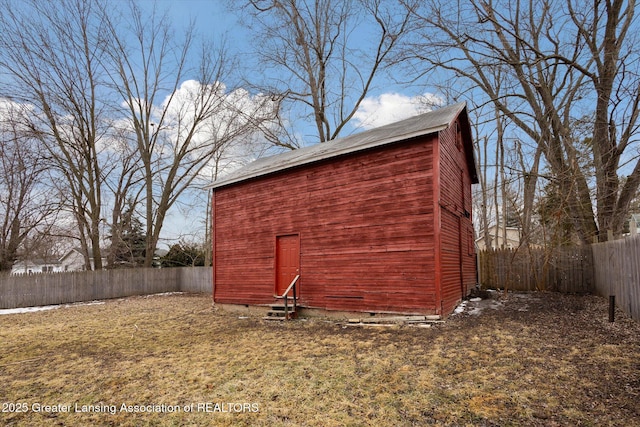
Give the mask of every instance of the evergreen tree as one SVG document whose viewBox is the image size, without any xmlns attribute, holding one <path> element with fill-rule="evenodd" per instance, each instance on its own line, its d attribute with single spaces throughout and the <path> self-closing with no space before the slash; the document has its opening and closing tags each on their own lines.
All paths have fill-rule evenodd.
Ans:
<svg viewBox="0 0 640 427">
<path fill-rule="evenodd" d="M 162 267 L 174 267 L 197 266 L 204 266 L 205 254 L 204 248 L 200 245 L 184 242 L 180 242 L 177 244 L 172 245 L 168 253 L 161 259 Z"/>
<path fill-rule="evenodd" d="M 135 213 L 135 207 L 132 201 L 128 200 L 124 211 L 121 218 L 121 222 L 112 226 L 111 233 L 110 262 L 109 264 L 110 268 L 126 268 L 142 266 L 144 265 L 146 250 L 144 227 L 140 219 Z"/>
<path fill-rule="evenodd" d="M 579 240 L 575 228 L 575 226 L 571 219 L 566 196 L 561 193 L 559 186 L 557 182 L 551 181 L 545 185 L 542 197 L 539 199 L 537 211 L 540 223 L 543 231 L 544 241 L 554 247 L 576 244 Z"/>
</svg>

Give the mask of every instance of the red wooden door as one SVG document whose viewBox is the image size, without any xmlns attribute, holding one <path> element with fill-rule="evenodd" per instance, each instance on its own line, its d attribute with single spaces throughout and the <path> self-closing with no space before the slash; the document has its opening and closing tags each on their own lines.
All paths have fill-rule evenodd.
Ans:
<svg viewBox="0 0 640 427">
<path fill-rule="evenodd" d="M 288 235 L 284 236 L 278 236 L 276 240 L 276 283 L 275 290 L 277 295 L 282 295 L 295 277 L 299 274 L 300 266 L 300 252 L 299 235 Z"/>
</svg>

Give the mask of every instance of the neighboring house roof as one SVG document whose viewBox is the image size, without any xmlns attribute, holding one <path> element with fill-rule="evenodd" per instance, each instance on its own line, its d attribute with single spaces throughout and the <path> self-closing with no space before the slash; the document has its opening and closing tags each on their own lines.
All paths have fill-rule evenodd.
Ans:
<svg viewBox="0 0 640 427">
<path fill-rule="evenodd" d="M 488 228 L 487 235 L 492 236 L 501 235 L 503 229 L 507 230 L 507 235 L 512 236 L 513 234 L 508 232 L 514 232 L 521 233 L 521 227 L 517 227 L 509 226 L 505 227 L 493 225 Z M 483 240 L 485 235 L 484 230 L 480 230 L 480 236 L 474 240 L 479 241 Z"/>
<path fill-rule="evenodd" d="M 61 263 L 62 262 L 67 259 L 71 256 L 73 255 L 77 256 L 84 257 L 83 252 L 81 248 L 76 247 L 71 249 L 60 258 Z M 91 255 L 91 248 L 89 248 L 89 252 Z M 94 259 L 93 258 L 90 254 L 90 259 Z"/>
<path fill-rule="evenodd" d="M 64 255 L 60 258 L 60 262 L 64 264 L 68 260 L 73 257 L 73 259 L 75 262 L 78 258 L 84 260 L 84 257 L 83 252 L 81 248 L 76 247 L 71 249 Z M 89 260 L 93 262 L 93 256 L 91 255 L 92 251 L 90 247 L 89 250 Z M 101 257 L 102 261 L 106 260 L 106 257 Z"/>
<path fill-rule="evenodd" d="M 455 104 L 384 126 L 356 134 L 277 155 L 259 159 L 216 181 L 207 188 L 218 188 L 281 171 L 348 154 L 438 132 L 447 128 L 460 113 L 466 109 L 466 102 Z M 470 146 L 466 148 L 472 182 L 477 183 L 477 175 L 473 153 L 473 148 Z M 471 134 L 467 139 L 471 144 Z"/>
<path fill-rule="evenodd" d="M 73 248 L 69 250 L 59 259 L 62 261 L 63 261 L 73 254 L 76 253 L 81 254 L 81 250 L 77 248 Z"/>
<path fill-rule="evenodd" d="M 511 247 L 511 246 L 515 247 L 519 246 L 521 237 L 520 234 L 522 230 L 518 227 L 507 226 L 507 227 L 493 225 L 488 228 L 486 235 L 482 229 L 480 237 L 475 239 L 476 246 L 481 249 L 485 249 L 486 237 L 489 237 L 490 242 L 489 243 L 491 248 L 497 248 L 503 246 Z M 502 240 L 504 239 L 503 230 L 506 230 L 506 240 Z"/>
</svg>

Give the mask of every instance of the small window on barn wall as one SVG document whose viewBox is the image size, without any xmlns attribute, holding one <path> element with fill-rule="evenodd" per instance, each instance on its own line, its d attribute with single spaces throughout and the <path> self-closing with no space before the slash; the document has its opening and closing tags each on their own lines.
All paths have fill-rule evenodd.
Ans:
<svg viewBox="0 0 640 427">
<path fill-rule="evenodd" d="M 460 122 L 456 121 L 456 146 L 460 152 L 461 150 L 462 152 L 463 145 L 462 128 L 459 123 Z"/>
<path fill-rule="evenodd" d="M 474 255 L 474 247 L 473 230 L 471 229 L 467 229 L 467 233 L 468 239 L 467 238 L 468 244 L 468 255 L 470 256 Z"/>
</svg>

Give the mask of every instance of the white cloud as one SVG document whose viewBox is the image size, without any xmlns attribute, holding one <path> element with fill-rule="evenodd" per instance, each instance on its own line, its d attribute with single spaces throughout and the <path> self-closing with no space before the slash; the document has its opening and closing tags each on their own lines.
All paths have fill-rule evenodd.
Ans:
<svg viewBox="0 0 640 427">
<path fill-rule="evenodd" d="M 368 97 L 363 100 L 358 110 L 354 116 L 354 126 L 366 129 L 378 127 L 424 113 L 431 111 L 434 106 L 442 105 L 443 101 L 439 96 L 428 93 L 412 97 L 397 93 L 384 93 L 376 97 Z"/>
<path fill-rule="evenodd" d="M 28 103 L 22 104 L 12 101 L 6 98 L 0 97 L 0 126 L 3 132 L 26 131 L 30 130 L 27 125 L 29 117 L 33 116 L 35 113 L 35 109 L 33 105 Z"/>
</svg>

